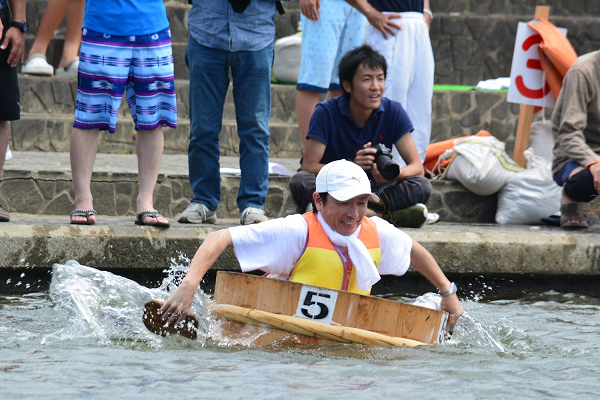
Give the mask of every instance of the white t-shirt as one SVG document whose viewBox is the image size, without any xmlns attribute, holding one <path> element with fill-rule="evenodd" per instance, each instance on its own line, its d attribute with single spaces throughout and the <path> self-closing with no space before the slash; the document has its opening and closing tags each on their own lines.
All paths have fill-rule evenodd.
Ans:
<svg viewBox="0 0 600 400">
<path fill-rule="evenodd" d="M 243 272 L 259 269 L 269 273 L 287 277 L 291 274 L 294 267 L 304 252 L 308 231 L 306 220 L 299 213 L 290 216 L 267 221 L 262 223 L 228 228 L 233 240 L 234 250 Z M 405 233 L 383 219 L 376 217 L 371 218 L 376 225 L 379 238 L 381 253 L 381 259 L 377 269 L 380 275 L 403 275 L 410 266 L 410 254 L 412 247 L 412 239 Z M 339 249 L 345 253 L 344 249 Z"/>
</svg>

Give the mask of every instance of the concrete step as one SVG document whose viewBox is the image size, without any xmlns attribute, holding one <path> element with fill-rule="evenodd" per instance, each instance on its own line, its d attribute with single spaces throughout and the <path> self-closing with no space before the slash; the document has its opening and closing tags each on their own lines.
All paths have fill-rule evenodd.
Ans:
<svg viewBox="0 0 600 400">
<path fill-rule="evenodd" d="M 19 74 L 19 83 L 21 98 L 21 111 L 25 113 L 54 115 L 61 114 L 73 116 L 76 99 L 77 89 L 77 77 L 40 77 L 23 74 Z M 294 85 L 272 84 L 271 89 L 272 104 L 271 109 L 271 122 L 297 124 L 295 104 L 296 89 Z M 175 79 L 178 111 L 178 119 L 189 119 L 189 81 L 185 79 Z M 225 99 L 224 110 L 224 119 L 235 120 L 235 109 L 231 84 Z M 126 101 L 122 101 L 119 116 L 130 117 L 129 109 Z"/>
<path fill-rule="evenodd" d="M 519 22 L 528 21 L 531 17 L 514 15 L 481 15 L 463 14 L 455 15 L 440 13 L 433 21 L 431 29 L 431 37 L 435 61 L 435 84 L 476 85 L 480 80 L 509 76 L 517 26 Z M 568 28 L 568 36 L 577 54 L 581 55 L 600 48 L 600 19 L 592 16 L 563 17 L 557 16 L 550 19 L 556 26 Z M 184 58 L 188 39 L 173 42 L 173 50 L 175 66 L 175 78 L 180 79 L 189 79 L 189 74 Z M 59 62 L 64 40 L 58 37 L 52 40 L 48 48 L 48 61 L 56 66 Z M 29 34 L 26 41 L 27 52 L 33 42 L 34 35 Z M 294 34 L 295 30 L 291 28 L 289 32 L 280 35 Z"/>
<path fill-rule="evenodd" d="M 44 78 L 20 75 L 21 100 L 23 113 L 23 119 L 12 124 L 12 145 L 14 149 L 22 151 L 38 150 L 49 151 L 68 151 L 76 94 L 76 78 Z M 506 102 L 507 92 L 462 91 L 434 91 L 432 123 L 432 142 L 473 134 L 482 129 L 488 130 L 495 136 L 507 143 L 507 152 L 512 152 L 520 106 Z M 302 150 L 296 123 L 294 86 L 272 84 L 271 157 L 300 158 Z M 186 152 L 189 135 L 188 106 L 189 81 L 177 79 L 176 86 L 178 105 L 179 127 L 174 131 L 166 129 L 166 152 Z M 135 132 L 126 102 L 122 102 L 117 133 L 113 136 L 103 135 L 100 152 L 133 152 Z M 221 135 L 221 150 L 223 155 L 237 155 L 238 142 L 235 121 L 235 109 L 230 87 L 224 109 L 224 123 Z"/>
<path fill-rule="evenodd" d="M 188 12 L 191 7 L 186 0 L 178 0 L 165 2 L 168 20 L 169 20 L 173 42 L 187 42 L 189 32 L 187 26 Z M 285 14 L 276 16 L 276 38 L 290 35 L 297 32 L 298 22 L 300 18 L 298 0 L 288 1 L 284 2 Z M 38 32 L 39 25 L 47 8 L 48 0 L 31 0 L 27 2 L 27 18 L 30 25 L 30 33 L 34 35 Z M 64 18 L 56 31 L 57 37 L 64 37 L 66 26 Z"/>
<path fill-rule="evenodd" d="M 10 212 L 43 215 L 63 215 L 66 221 L 73 208 L 74 193 L 68 153 L 30 152 L 13 152 L 13 159 L 6 162 L 3 177 L 0 181 L 0 204 Z M 138 192 L 137 179 L 137 157 L 131 154 L 97 154 L 92 181 L 92 190 L 95 208 L 100 215 L 119 216 L 135 216 L 135 201 Z M 448 222 L 483 223 L 493 223 L 495 215 L 497 200 L 495 195 L 483 197 L 471 193 L 456 181 L 445 181 L 433 180 L 434 191 L 428 204 L 429 211 L 439 213 L 442 221 Z M 154 196 L 156 208 L 165 216 L 173 218 L 186 208 L 193 194 L 189 185 L 187 155 L 164 154 Z M 294 214 L 295 208 L 288 189 L 289 176 L 274 176 L 270 177 L 269 190 L 265 211 L 270 218 Z M 216 214 L 220 218 L 240 218 L 236 202 L 240 175 L 222 174 L 221 178 L 222 186 L 221 204 Z M 282 165 L 292 173 L 298 169 L 298 159 L 271 158 L 271 162 Z M 221 167 L 238 168 L 240 160 L 236 157 L 221 157 Z"/>
<path fill-rule="evenodd" d="M 68 152 L 73 120 L 73 115 L 55 115 L 22 113 L 21 120 L 12 123 L 12 131 L 10 145 L 12 149 L 19 151 L 33 151 Z M 300 159 L 302 151 L 302 146 L 296 124 L 282 123 L 270 123 L 270 153 L 272 157 L 286 157 Z M 116 132 L 112 135 L 107 132 L 99 136 L 99 153 L 133 153 L 135 149 L 135 139 L 136 135 L 135 126 L 131 117 L 123 117 L 118 120 Z M 189 140 L 189 120 L 179 118 L 177 129 L 164 128 L 165 144 L 164 153 L 170 153 L 187 154 L 187 148 Z M 237 134 L 237 124 L 231 120 L 224 120 L 219 138 L 221 155 L 228 156 L 239 156 L 239 138 Z"/>
<path fill-rule="evenodd" d="M 0 223 L 0 253 L 0 293 L 48 290 L 53 262 L 63 264 L 68 260 L 76 260 L 85 265 L 115 273 L 154 287 L 164 278 L 164 271 L 174 264 L 188 266 L 198 247 L 211 231 L 237 225 L 237 220 L 222 220 L 219 225 L 172 224 L 169 229 L 134 226 L 132 217 L 99 216 L 97 224 L 92 226 L 67 225 L 67 216 L 44 216 L 24 214 L 13 214 L 10 223 Z M 465 224 L 440 223 L 416 229 L 402 229 L 429 250 L 447 276 L 458 285 L 461 299 L 475 296 L 479 298 L 522 293 L 527 290 L 544 291 L 551 290 L 599 296 L 597 257 L 600 247 L 597 237 L 600 227 L 592 226 L 587 232 L 566 232 L 554 227 L 500 226 L 489 224 Z M 397 293 L 422 293 L 433 290 L 432 285 L 412 270 L 402 277 L 383 276 L 381 281 L 373 287 L 373 294 Z M 217 270 L 241 271 L 233 250 L 226 250 L 218 259 L 201 285 L 206 291 Z"/>
</svg>

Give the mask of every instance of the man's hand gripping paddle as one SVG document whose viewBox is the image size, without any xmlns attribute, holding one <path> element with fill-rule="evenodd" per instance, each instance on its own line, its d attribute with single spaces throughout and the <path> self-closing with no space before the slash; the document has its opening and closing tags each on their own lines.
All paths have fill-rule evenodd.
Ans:
<svg viewBox="0 0 600 400">
<path fill-rule="evenodd" d="M 196 339 L 199 326 L 198 320 L 193 315 L 189 314 L 186 317 L 184 321 L 176 326 L 167 325 L 162 319 L 160 308 L 164 305 L 164 301 L 152 300 L 144 304 L 143 321 L 146 327 L 152 332 L 161 336 L 167 336 L 173 334 L 178 334 L 190 339 Z"/>
</svg>

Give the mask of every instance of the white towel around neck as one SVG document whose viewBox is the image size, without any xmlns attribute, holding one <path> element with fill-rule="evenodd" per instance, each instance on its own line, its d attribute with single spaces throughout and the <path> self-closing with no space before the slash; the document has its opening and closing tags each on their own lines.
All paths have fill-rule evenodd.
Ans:
<svg viewBox="0 0 600 400">
<path fill-rule="evenodd" d="M 361 226 L 351 235 L 346 236 L 342 235 L 331 228 L 324 220 L 319 210 L 317 216 L 327 236 L 335 245 L 348 248 L 348 254 L 353 264 L 356 269 L 357 283 L 358 288 L 362 290 L 369 291 L 371 286 L 381 279 L 371 256 L 363 242 L 358 238 Z"/>
</svg>

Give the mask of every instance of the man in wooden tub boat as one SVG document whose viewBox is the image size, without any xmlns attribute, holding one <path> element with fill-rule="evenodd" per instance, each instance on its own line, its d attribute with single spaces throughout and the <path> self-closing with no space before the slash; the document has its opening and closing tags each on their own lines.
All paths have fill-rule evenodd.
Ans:
<svg viewBox="0 0 600 400">
<path fill-rule="evenodd" d="M 161 308 L 162 319 L 172 326 L 177 325 L 185 319 L 198 286 L 206 273 L 225 249 L 233 247 L 243 272 L 259 269 L 283 279 L 301 283 L 368 295 L 373 284 L 380 280 L 380 275 L 403 275 L 411 266 L 434 284 L 442 295 L 441 310 L 450 313 L 448 329 L 451 333 L 456 319 L 464 312 L 456 294 L 456 285 L 448 280 L 430 253 L 412 238 L 386 221 L 377 217 L 365 218 L 368 201 L 380 201 L 371 191 L 371 186 L 365 171 L 355 163 L 342 159 L 325 165 L 318 174 L 316 180 L 316 191 L 313 195 L 315 210 L 302 215 L 297 214 L 252 225 L 233 227 L 210 233 L 193 258 L 188 273 L 180 285 Z"/>
</svg>

